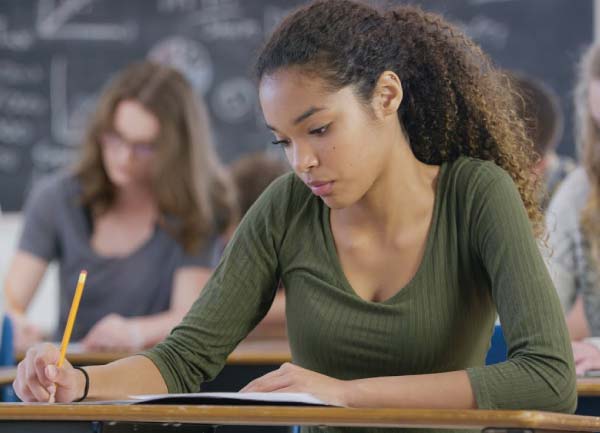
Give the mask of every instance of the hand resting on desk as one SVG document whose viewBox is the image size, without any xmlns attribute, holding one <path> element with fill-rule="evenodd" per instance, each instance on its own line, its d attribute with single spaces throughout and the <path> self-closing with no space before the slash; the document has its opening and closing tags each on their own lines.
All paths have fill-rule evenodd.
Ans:
<svg viewBox="0 0 600 433">
<path fill-rule="evenodd" d="M 117 314 L 109 314 L 94 325 L 81 342 L 84 347 L 88 350 L 92 350 L 104 351 L 108 350 L 133 352 L 143 348 L 144 344 L 140 329 L 138 323 L 130 319 L 129 320 Z"/>
<path fill-rule="evenodd" d="M 13 385 L 15 391 L 19 398 L 26 402 L 48 402 L 51 394 L 55 391 L 55 401 L 65 403 L 74 401 L 82 396 L 85 384 L 85 375 L 73 367 L 66 359 L 60 369 L 56 365 L 60 356 L 59 348 L 47 343 L 35 345 L 28 350 L 24 359 L 18 364 L 17 377 Z"/>
<path fill-rule="evenodd" d="M 600 369 L 600 350 L 595 345 L 588 342 L 572 342 L 573 353 L 577 375 L 584 375 L 587 371 Z"/>
<path fill-rule="evenodd" d="M 280 368 L 254 380 L 245 386 L 240 392 L 274 392 L 309 393 L 326 403 L 337 406 L 348 406 L 347 398 L 349 390 L 350 382 L 337 379 L 300 367 L 291 363 L 284 363 Z"/>
</svg>

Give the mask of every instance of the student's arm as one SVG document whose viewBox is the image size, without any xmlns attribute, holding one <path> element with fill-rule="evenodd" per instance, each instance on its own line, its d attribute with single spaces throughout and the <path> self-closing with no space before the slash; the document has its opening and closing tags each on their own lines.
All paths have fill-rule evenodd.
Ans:
<svg viewBox="0 0 600 433">
<path fill-rule="evenodd" d="M 6 301 L 5 308 L 10 314 L 19 315 L 24 314 L 40 283 L 48 266 L 48 262 L 25 251 L 17 251 L 14 256 L 9 267 L 4 283 L 4 293 Z"/>
<path fill-rule="evenodd" d="M 39 285 L 48 266 L 48 262 L 27 252 L 21 251 L 17 251 L 9 267 L 4 283 L 4 287 L 5 309 L 11 318 L 13 323 L 13 327 L 15 347 L 18 351 L 24 350 L 33 344 L 39 342 L 42 338 L 42 332 L 34 325 L 28 322 L 25 312 Z"/>
<path fill-rule="evenodd" d="M 551 201 L 545 216 L 547 237 L 546 262 L 564 312 L 567 314 L 572 309 L 585 275 L 581 275 L 579 271 L 582 267 L 577 249 L 581 247 L 580 212 L 581 211 L 579 186 L 576 177 L 571 177 L 561 185 Z M 580 176 L 581 181 L 586 180 Z"/>
<path fill-rule="evenodd" d="M 278 256 L 285 231 L 289 204 L 293 195 L 293 177 L 285 176 L 275 181 L 250 209 L 227 246 L 220 262 L 202 292 L 180 324 L 176 326 L 166 339 L 144 354 L 158 367 L 170 392 L 197 392 L 202 382 L 211 380 L 222 368 L 229 354 L 263 318 L 272 304 L 281 271 Z"/>
<path fill-rule="evenodd" d="M 195 267 L 182 267 L 175 272 L 174 281 L 169 310 L 152 315 L 127 318 L 114 314 L 108 315 L 97 323 L 88 333 L 82 342 L 87 349 L 135 350 L 152 346 L 165 338 L 174 326 L 180 322 L 191 306 L 210 277 L 211 270 L 207 268 Z"/>
<path fill-rule="evenodd" d="M 473 409 L 477 407 L 474 395 L 466 371 L 457 371 L 434 374 L 379 377 L 345 381 L 326 376 L 286 362 L 276 370 L 249 383 L 241 392 L 307 392 L 328 403 L 348 407 L 376 408 L 387 407 L 403 408 L 454 409 Z"/>
<path fill-rule="evenodd" d="M 472 229 L 473 247 L 485 268 L 491 285 L 491 294 L 498 312 L 508 350 L 508 361 L 485 367 L 474 367 L 467 370 L 480 409 L 531 409 L 561 412 L 574 412 L 577 399 L 574 361 L 569 337 L 561 305 L 533 234 L 531 225 L 516 186 L 508 174 L 489 164 L 488 168 L 494 179 L 476 195 L 470 225 Z"/>
<path fill-rule="evenodd" d="M 30 349 L 24 360 L 19 363 L 17 371 L 17 377 L 13 385 L 16 393 L 24 402 L 47 402 L 51 393 L 55 393 L 55 402 L 70 402 L 83 396 L 85 385 L 85 377 L 83 373 L 75 369 L 66 360 L 60 369 L 56 367 L 60 352 L 58 347 L 48 344 L 40 344 Z M 149 359 L 142 356 L 132 356 L 101 366 L 84 367 L 89 377 L 89 385 L 87 400 L 126 399 L 129 395 L 138 394 L 144 394 L 165 393 L 168 389 L 158 369 Z"/>
<path fill-rule="evenodd" d="M 23 225 L 16 252 L 9 267 L 3 288 L 6 301 L 6 308 L 14 323 L 15 339 L 15 347 L 19 350 L 23 350 L 42 338 L 41 332 L 33 325 L 27 322 L 25 315 L 26 310 L 37 289 L 50 262 L 59 256 L 59 229 L 57 223 L 57 213 L 63 204 L 62 195 L 64 182 L 62 175 L 48 178 L 40 181 L 28 196 L 23 215 Z"/>
</svg>

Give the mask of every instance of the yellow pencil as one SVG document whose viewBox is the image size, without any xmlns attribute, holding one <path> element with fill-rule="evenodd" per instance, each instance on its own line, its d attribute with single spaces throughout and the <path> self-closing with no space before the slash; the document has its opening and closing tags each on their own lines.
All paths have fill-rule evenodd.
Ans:
<svg viewBox="0 0 600 433">
<path fill-rule="evenodd" d="M 87 271 L 83 270 L 80 273 L 78 281 L 72 303 L 63 336 L 61 344 L 60 358 L 59 359 L 57 365 L 60 368 L 64 362 L 67 349 L 71 335 L 83 290 L 87 275 Z"/>
</svg>

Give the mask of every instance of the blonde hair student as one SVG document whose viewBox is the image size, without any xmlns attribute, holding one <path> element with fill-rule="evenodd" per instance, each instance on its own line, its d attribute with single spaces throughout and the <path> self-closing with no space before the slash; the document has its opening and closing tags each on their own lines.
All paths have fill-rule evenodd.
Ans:
<svg viewBox="0 0 600 433">
<path fill-rule="evenodd" d="M 328 403 L 354 407 L 529 409 L 572 412 L 576 403 L 575 377 L 569 340 L 560 305 L 534 236 L 542 230 L 531 168 L 535 160 L 521 120 L 515 115 L 513 95 L 506 91 L 506 77 L 496 71 L 477 46 L 441 17 L 406 5 L 382 12 L 368 5 L 346 0 L 313 1 L 286 17 L 263 48 L 257 62 L 259 95 L 265 121 L 295 171 L 274 181 L 245 216 L 225 250 L 221 263 L 184 319 L 163 342 L 143 354 L 103 366 L 87 367 L 90 398 L 119 397 L 127 394 L 195 391 L 219 372 L 228 355 L 266 313 L 280 280 L 285 288 L 287 325 L 293 361 L 250 383 L 242 391 L 309 392 Z M 50 382 L 58 384 L 57 401 L 70 401 L 84 396 L 86 378 L 69 366 L 56 369 L 57 348 L 42 345 L 31 351 L 20 365 L 15 390 L 26 401 L 45 400 Z M 491 366 L 483 365 L 498 312 L 508 346 L 508 361 Z M 25 375 L 26 369 L 35 369 L 37 375 Z"/>
<path fill-rule="evenodd" d="M 565 179 L 551 203 L 547 213 L 548 241 L 553 253 L 549 259 L 550 270 L 566 314 L 568 327 L 573 341 L 573 348 L 577 372 L 582 374 L 589 370 L 600 369 L 600 255 L 600 79 L 600 44 L 594 43 L 583 53 L 579 66 L 579 75 L 575 90 L 576 126 L 577 145 L 581 158 L 581 166 Z M 578 341 L 588 337 L 592 338 L 586 341 Z"/>
<path fill-rule="evenodd" d="M 26 321 L 23 315 L 50 261 L 59 260 L 60 303 L 59 332 L 63 329 L 79 270 L 86 267 L 90 272 L 73 337 L 91 349 L 134 350 L 159 342 L 182 317 L 210 274 L 210 252 L 214 241 L 236 217 L 234 194 L 230 181 L 219 163 L 212 141 L 208 116 L 204 107 L 182 75 L 171 67 L 149 62 L 131 64 L 113 78 L 100 97 L 83 142 L 81 157 L 75 167 L 61 172 L 39 182 L 26 203 L 24 227 L 18 247 L 9 269 L 4 288 L 9 304 L 9 311 L 16 324 L 17 346 L 23 348 L 42 337 Z"/>
</svg>

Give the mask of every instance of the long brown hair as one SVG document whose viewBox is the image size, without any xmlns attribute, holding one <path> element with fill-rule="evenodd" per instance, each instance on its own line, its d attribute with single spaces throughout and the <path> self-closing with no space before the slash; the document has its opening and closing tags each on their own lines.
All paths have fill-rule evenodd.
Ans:
<svg viewBox="0 0 600 433">
<path fill-rule="evenodd" d="M 576 116 L 575 121 L 576 141 L 579 154 L 590 184 L 590 189 L 586 204 L 581 215 L 581 224 L 590 245 L 590 252 L 595 263 L 600 264 L 600 127 L 590 114 L 589 99 L 589 90 L 590 82 L 594 80 L 600 80 L 600 44 L 593 44 L 584 52 L 578 67 L 578 79 L 575 89 L 575 108 Z"/>
<path fill-rule="evenodd" d="M 82 183 L 82 204 L 90 208 L 95 216 L 106 212 L 114 202 L 116 189 L 110 180 L 102 160 L 101 138 L 104 133 L 112 128 L 115 110 L 121 101 L 133 100 L 141 104 L 159 120 L 160 131 L 157 143 L 156 168 L 152 186 L 160 214 L 160 223 L 189 252 L 193 252 L 207 240 L 214 231 L 222 232 L 236 217 L 235 197 L 231 182 L 220 162 L 214 148 L 208 115 L 205 107 L 181 73 L 165 65 L 145 61 L 130 65 L 112 79 L 102 94 L 87 130 L 82 149 L 82 156 L 74 171 Z"/>
<path fill-rule="evenodd" d="M 320 77 L 335 91 L 351 84 L 363 102 L 369 104 L 379 76 L 386 70 L 394 71 L 401 80 L 404 96 L 397 114 L 416 158 L 431 165 L 453 160 L 463 155 L 493 161 L 509 173 L 516 184 L 536 234 L 543 234 L 542 216 L 537 199 L 539 180 L 531 171 L 538 158 L 534 152 L 531 139 L 526 135 L 523 122 L 515 110 L 516 93 L 506 75 L 496 70 L 480 48 L 461 31 L 438 15 L 410 6 L 400 6 L 384 13 L 366 4 L 346 0 L 321 0 L 302 7 L 283 21 L 263 48 L 256 65 L 258 80 L 282 67 L 299 66 Z"/>
</svg>

